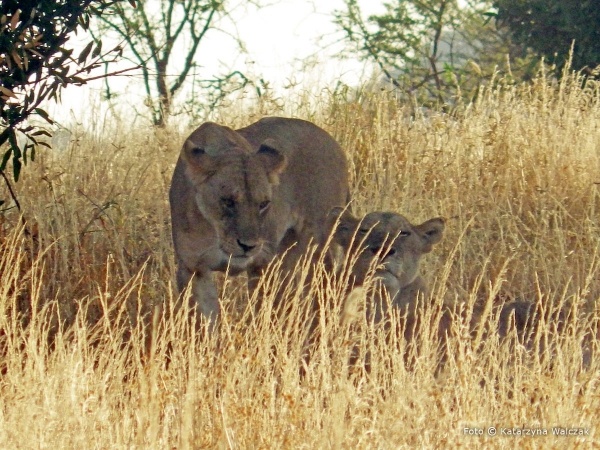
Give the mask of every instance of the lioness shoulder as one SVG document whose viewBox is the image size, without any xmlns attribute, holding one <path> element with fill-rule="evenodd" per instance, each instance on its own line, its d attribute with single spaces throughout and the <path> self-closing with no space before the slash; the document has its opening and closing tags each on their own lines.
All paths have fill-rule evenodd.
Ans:
<svg viewBox="0 0 600 450">
<path fill-rule="evenodd" d="M 169 195 L 172 223 L 172 230 L 177 266 L 177 284 L 180 291 L 192 280 L 192 301 L 205 317 L 216 317 L 219 312 L 217 292 L 212 279 L 212 272 L 228 270 L 231 275 L 248 270 L 250 280 L 256 280 L 265 266 L 277 255 L 286 254 L 284 267 L 293 267 L 294 262 L 305 250 L 310 241 L 319 239 L 331 207 L 347 204 L 349 194 L 347 164 L 344 152 L 329 134 L 314 124 L 302 120 L 272 117 L 263 119 L 247 127 L 237 130 L 209 122 L 203 124 L 186 139 L 174 172 Z"/>
</svg>

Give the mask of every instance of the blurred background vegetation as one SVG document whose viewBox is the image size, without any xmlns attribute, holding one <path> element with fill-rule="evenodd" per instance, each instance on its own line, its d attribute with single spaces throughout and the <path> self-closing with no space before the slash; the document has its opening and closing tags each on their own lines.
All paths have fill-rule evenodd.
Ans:
<svg viewBox="0 0 600 450">
<path fill-rule="evenodd" d="M 143 110 L 135 112 L 160 129 L 166 127 L 171 116 L 184 114 L 198 123 L 234 94 L 245 91 L 266 99 L 271 94 L 268 73 L 248 73 L 243 63 L 208 77 L 196 76 L 214 33 L 226 34 L 240 51 L 244 51 L 244 36 L 236 31 L 234 14 L 273 6 L 260 1 L 242 2 L 231 0 L 128 0 L 53 1 L 3 1 L 0 5 L 0 172 L 11 200 L 5 207 L 19 209 L 19 202 L 11 181 L 18 181 L 22 164 L 34 159 L 38 146 L 49 146 L 52 129 L 40 127 L 40 120 L 52 126 L 52 119 L 43 107 L 48 100 L 59 100 L 62 89 L 70 85 L 81 85 L 101 77 L 105 79 L 105 100 L 108 104 L 121 102 L 121 98 L 111 87 L 113 75 L 129 71 L 141 74 L 139 82 L 146 94 Z M 485 86 L 496 83 L 506 85 L 532 82 L 542 70 L 546 79 L 559 78 L 565 69 L 582 73 L 582 83 L 597 76 L 600 62 L 600 9 L 593 0 L 393 0 L 381 3 L 380 14 L 365 16 L 359 0 L 343 0 L 330 16 L 345 47 L 338 58 L 366 61 L 376 67 L 370 87 L 395 90 L 400 101 L 449 113 L 474 101 Z M 89 34 L 89 43 L 82 48 L 72 45 L 72 37 L 79 31 Z M 93 70 L 104 67 L 104 73 L 99 75 Z M 344 90 L 357 88 L 343 85 Z"/>
<path fill-rule="evenodd" d="M 560 0 L 543 1 L 533 0 L 460 1 L 452 0 L 396 0 L 385 4 L 385 14 L 364 16 L 357 0 L 345 0 L 345 9 L 336 12 L 334 20 L 344 32 L 348 44 L 347 57 L 358 57 L 370 60 L 379 66 L 388 82 L 417 103 L 446 108 L 475 98 L 482 85 L 500 79 L 505 83 L 530 82 L 541 68 L 558 77 L 565 67 L 593 76 L 600 61 L 600 10 L 596 2 Z"/>
</svg>

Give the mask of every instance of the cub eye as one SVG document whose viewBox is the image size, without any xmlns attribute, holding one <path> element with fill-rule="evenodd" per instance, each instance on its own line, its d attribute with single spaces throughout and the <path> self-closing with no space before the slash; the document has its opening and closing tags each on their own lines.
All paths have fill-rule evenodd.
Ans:
<svg viewBox="0 0 600 450">
<path fill-rule="evenodd" d="M 222 198 L 221 201 L 222 205 L 226 208 L 229 209 L 233 209 L 235 206 L 235 200 L 232 198 Z"/>
<path fill-rule="evenodd" d="M 365 233 L 369 232 L 369 229 L 365 228 L 361 228 L 360 230 L 359 228 L 359 232 L 362 234 L 366 234 Z"/>
<path fill-rule="evenodd" d="M 262 212 L 266 210 L 269 206 L 270 205 L 270 201 L 268 200 L 261 202 L 259 206 L 259 210 Z"/>
<path fill-rule="evenodd" d="M 412 235 L 410 231 L 401 231 L 399 235 L 400 237 L 404 237 Z"/>
</svg>

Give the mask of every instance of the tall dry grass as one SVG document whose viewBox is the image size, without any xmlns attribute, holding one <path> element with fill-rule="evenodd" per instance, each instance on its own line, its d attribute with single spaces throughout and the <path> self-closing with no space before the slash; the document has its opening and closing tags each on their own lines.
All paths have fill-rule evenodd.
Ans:
<svg viewBox="0 0 600 450">
<path fill-rule="evenodd" d="M 344 295 L 344 280 L 319 271 L 309 293 L 291 287 L 288 291 L 289 316 L 276 319 L 268 309 L 251 318 L 243 278 L 219 277 L 224 311 L 222 325 L 215 333 L 191 323 L 173 293 L 174 272 L 167 197 L 170 178 L 184 133 L 173 129 L 160 135 L 141 127 L 128 129 L 117 120 L 75 131 L 69 148 L 61 154 L 49 153 L 27 169 L 17 188 L 31 236 L 25 234 L 14 210 L 3 214 L 0 268 L 0 448 L 395 448 L 402 447 L 571 448 L 598 445 L 597 417 L 600 413 L 598 345 L 599 252 L 600 102 L 598 85 L 568 75 L 558 84 L 541 78 L 528 88 L 498 84 L 483 89 L 475 103 L 461 106 L 452 116 L 399 104 L 390 93 L 320 94 L 215 111 L 215 119 L 235 127 L 246 125 L 267 114 L 281 114 L 309 119 L 331 132 L 348 153 L 355 213 L 393 209 L 417 222 L 441 214 L 448 219 L 445 239 L 423 263 L 432 288 L 415 341 L 407 344 L 400 333 L 389 333 L 363 321 L 349 328 L 337 321 Z M 493 330 L 499 321 L 497 306 L 506 301 L 530 301 L 545 311 L 533 346 L 519 345 L 514 329 L 504 341 Z M 311 297 L 322 303 L 318 338 L 309 361 L 302 357 L 306 336 L 307 309 Z M 445 365 L 439 370 L 440 352 L 435 330 L 444 306 L 456 309 Z M 549 436 L 503 437 L 500 428 L 546 428 Z M 590 437 L 552 436 L 552 426 L 589 428 Z M 370 356 L 370 370 L 346 364 L 356 344 L 361 357 Z M 470 330 L 470 317 L 479 304 L 483 327 Z M 276 269 L 264 278 L 265 289 L 278 284 Z M 484 436 L 465 436 L 464 427 L 482 428 Z M 561 327 L 554 323 L 559 311 L 565 313 Z M 490 425 L 497 427 L 499 436 L 486 435 Z M 392 329 L 402 322 L 394 316 Z"/>
</svg>

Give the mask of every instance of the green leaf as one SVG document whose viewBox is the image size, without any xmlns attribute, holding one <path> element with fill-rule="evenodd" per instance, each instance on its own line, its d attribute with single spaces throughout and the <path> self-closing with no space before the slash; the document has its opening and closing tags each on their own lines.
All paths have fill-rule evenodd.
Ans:
<svg viewBox="0 0 600 450">
<path fill-rule="evenodd" d="M 80 54 L 78 58 L 78 63 L 81 64 L 84 62 L 90 53 L 92 49 L 94 43 L 95 42 L 91 41 L 86 46 Z"/>
<path fill-rule="evenodd" d="M 70 84 L 79 85 L 83 85 L 87 83 L 86 80 L 80 77 L 74 76 L 70 77 L 69 76 L 68 83 Z"/>
<path fill-rule="evenodd" d="M 80 16 L 79 16 L 77 20 L 77 21 L 82 28 L 87 31 L 89 27 L 89 21 L 90 19 L 88 14 L 84 14 Z"/>
<path fill-rule="evenodd" d="M 13 157 L 13 175 L 15 182 L 19 182 L 18 181 L 20 175 L 22 164 L 20 160 L 20 159 L 21 158 Z"/>
<path fill-rule="evenodd" d="M 13 158 L 20 158 L 21 156 L 21 151 L 18 145 L 17 139 L 16 138 L 16 134 L 14 130 L 11 130 L 11 132 L 9 136 L 9 142 L 12 149 L 13 154 Z"/>
<path fill-rule="evenodd" d="M 12 148 L 9 148 L 5 153 L 0 164 L 0 170 L 4 171 L 4 170 L 6 167 L 6 165 L 12 153 Z"/>
<path fill-rule="evenodd" d="M 32 144 L 30 144 L 26 146 L 23 153 L 23 162 L 26 166 L 27 163 L 28 155 L 28 150 L 29 150 L 35 146 Z"/>
<path fill-rule="evenodd" d="M 98 57 L 101 53 L 102 45 L 102 41 L 100 40 L 98 40 L 97 45 L 93 52 L 92 53 L 92 58 L 94 58 Z"/>
<path fill-rule="evenodd" d="M 489 11 L 491 12 L 484 12 L 483 15 L 487 17 L 486 18 L 484 22 L 484 26 L 488 24 L 489 24 L 490 21 L 495 18 L 497 19 L 498 17 L 498 13 L 493 11 Z"/>
<path fill-rule="evenodd" d="M 50 124 L 54 124 L 54 121 L 51 119 L 46 111 L 40 108 L 35 108 L 35 112 Z"/>
<path fill-rule="evenodd" d="M 31 132 L 31 136 L 38 136 L 43 135 L 51 138 L 53 136 L 46 130 L 41 129 L 36 131 L 32 133 Z"/>
</svg>

